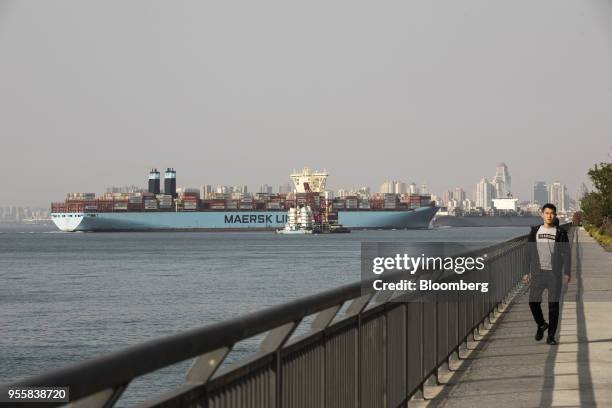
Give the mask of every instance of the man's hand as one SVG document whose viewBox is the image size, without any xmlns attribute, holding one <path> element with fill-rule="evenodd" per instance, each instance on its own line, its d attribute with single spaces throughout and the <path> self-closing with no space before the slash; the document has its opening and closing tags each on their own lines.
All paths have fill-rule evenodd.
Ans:
<svg viewBox="0 0 612 408">
<path fill-rule="evenodd" d="M 563 277 L 563 284 L 566 285 L 571 281 L 571 277 L 570 275 L 564 274 Z"/>
<path fill-rule="evenodd" d="M 522 281 L 524 284 L 528 284 L 530 280 L 530 278 L 529 274 L 525 274 L 522 279 Z"/>
</svg>

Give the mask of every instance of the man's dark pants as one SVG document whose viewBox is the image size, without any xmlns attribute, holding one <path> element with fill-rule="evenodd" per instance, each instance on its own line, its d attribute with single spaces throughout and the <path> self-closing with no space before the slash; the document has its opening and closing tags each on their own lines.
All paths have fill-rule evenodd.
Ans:
<svg viewBox="0 0 612 408">
<path fill-rule="evenodd" d="M 529 298 L 529 305 L 534 318 L 538 326 L 542 326 L 545 322 L 541 306 L 542 295 L 545 288 L 548 292 L 549 320 L 548 337 L 554 337 L 558 326 L 559 310 L 559 303 L 562 286 L 562 277 L 560 271 L 546 270 L 537 270 L 532 276 Z"/>
</svg>

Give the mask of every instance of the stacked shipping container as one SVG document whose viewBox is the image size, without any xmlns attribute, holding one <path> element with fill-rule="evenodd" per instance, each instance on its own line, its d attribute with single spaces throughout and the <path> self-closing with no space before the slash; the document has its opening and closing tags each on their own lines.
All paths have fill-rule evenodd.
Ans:
<svg viewBox="0 0 612 408">
<path fill-rule="evenodd" d="M 256 198 L 244 196 L 240 199 L 220 198 L 201 200 L 197 191 L 188 190 L 177 199 L 173 199 L 171 195 L 161 194 L 155 195 L 147 192 L 127 194 L 106 194 L 96 200 L 94 193 L 69 193 L 64 203 L 52 203 L 52 212 L 102 212 L 125 211 L 155 211 L 242 210 L 287 210 L 292 207 L 304 205 L 309 205 L 314 208 L 323 208 L 330 203 L 332 211 L 341 210 L 390 210 L 416 208 L 431 205 L 431 197 L 427 195 L 409 195 L 384 194 L 369 196 L 346 196 L 327 201 L 319 193 L 311 193 L 264 195 L 257 195 Z"/>
</svg>

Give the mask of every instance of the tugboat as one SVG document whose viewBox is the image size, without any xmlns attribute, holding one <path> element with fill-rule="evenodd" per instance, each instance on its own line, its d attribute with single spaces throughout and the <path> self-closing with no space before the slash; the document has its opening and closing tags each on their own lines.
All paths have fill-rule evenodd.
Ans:
<svg viewBox="0 0 612 408">
<path fill-rule="evenodd" d="M 283 229 L 277 230 L 278 234 L 313 234 L 313 213 L 310 206 L 304 206 L 299 209 L 295 208 L 290 208 L 288 212 L 288 220 Z"/>
</svg>

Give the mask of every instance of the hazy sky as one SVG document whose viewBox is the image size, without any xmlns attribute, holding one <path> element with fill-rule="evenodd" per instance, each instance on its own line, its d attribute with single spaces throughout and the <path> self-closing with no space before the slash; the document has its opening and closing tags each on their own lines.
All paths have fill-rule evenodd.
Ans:
<svg viewBox="0 0 612 408">
<path fill-rule="evenodd" d="M 499 161 L 508 164 L 515 195 L 528 200 L 534 180 L 566 182 L 573 194 L 593 163 L 608 159 L 612 142 L 612 4 L 609 0 L 315 1 L 226 1 L 0 1 L 0 204 L 47 205 L 52 200 L 61 200 L 68 191 L 103 191 L 107 185 L 144 184 L 150 167 L 176 167 L 179 185 L 223 184 L 276 185 L 287 180 L 291 170 L 305 165 L 330 171 L 329 186 L 333 188 L 369 185 L 376 189 L 385 178 L 426 183 L 435 192 L 461 185 L 470 193 L 481 176 L 492 176 Z"/>
</svg>

